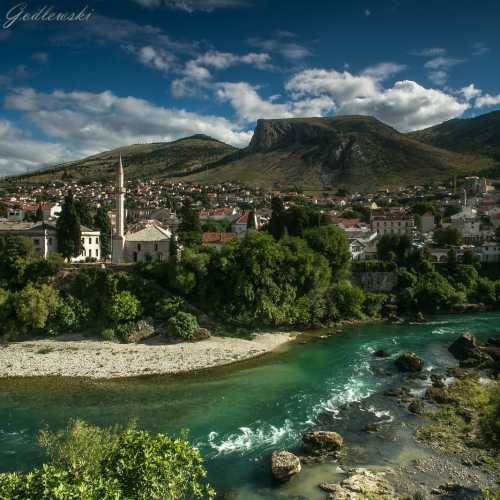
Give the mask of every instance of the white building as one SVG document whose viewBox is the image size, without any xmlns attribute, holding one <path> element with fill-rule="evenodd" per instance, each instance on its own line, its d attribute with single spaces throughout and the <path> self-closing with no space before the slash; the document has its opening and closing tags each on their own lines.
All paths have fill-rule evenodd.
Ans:
<svg viewBox="0 0 500 500">
<path fill-rule="evenodd" d="M 415 228 L 415 224 L 414 217 L 406 212 L 406 210 L 398 209 L 396 210 L 392 210 L 379 214 L 373 214 L 371 217 L 371 227 L 372 231 L 376 232 L 381 236 L 387 234 L 410 235 L 412 234 Z"/>
<path fill-rule="evenodd" d="M 49 255 L 57 253 L 57 231 L 55 225 L 43 222 L 17 222 L 10 221 L 6 222 L 0 222 L 0 236 L 5 235 L 12 235 L 24 237 L 32 243 L 34 254 L 39 257 L 47 258 Z M 100 232 L 81 226 L 81 236 L 82 252 L 79 256 L 71 258 L 71 262 L 80 262 L 84 261 L 88 258 L 100 259 Z"/>
</svg>

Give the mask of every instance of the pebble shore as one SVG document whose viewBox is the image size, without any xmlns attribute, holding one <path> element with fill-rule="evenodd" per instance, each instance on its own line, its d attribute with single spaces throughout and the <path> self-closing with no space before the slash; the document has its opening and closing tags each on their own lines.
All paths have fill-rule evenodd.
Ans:
<svg viewBox="0 0 500 500">
<path fill-rule="evenodd" d="M 95 379 L 123 378 L 144 375 L 174 374 L 185 373 L 226 365 L 260 356 L 273 350 L 291 340 L 294 333 L 256 333 L 253 340 L 228 337 L 212 337 L 206 340 L 191 343 L 187 342 L 172 344 L 154 341 L 138 344 L 125 344 L 70 335 L 53 339 L 36 340 L 12 343 L 0 346 L 0 378 L 11 377 L 61 376 L 66 377 L 83 377 Z"/>
</svg>

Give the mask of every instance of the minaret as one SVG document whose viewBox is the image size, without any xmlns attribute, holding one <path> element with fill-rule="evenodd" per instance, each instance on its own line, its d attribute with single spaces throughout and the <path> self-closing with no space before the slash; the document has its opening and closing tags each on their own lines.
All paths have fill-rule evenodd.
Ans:
<svg viewBox="0 0 500 500">
<path fill-rule="evenodd" d="M 121 153 L 117 167 L 116 175 L 117 174 L 115 191 L 116 195 L 116 222 L 112 240 L 112 263 L 119 263 L 123 261 L 124 239 L 124 227 L 125 211 L 124 204 L 125 198 L 124 175 L 122 160 Z"/>
</svg>

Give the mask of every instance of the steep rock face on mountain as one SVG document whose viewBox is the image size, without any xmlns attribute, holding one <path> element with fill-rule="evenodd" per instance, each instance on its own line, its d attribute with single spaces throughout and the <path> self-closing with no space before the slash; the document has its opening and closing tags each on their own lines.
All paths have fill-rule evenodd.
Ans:
<svg viewBox="0 0 500 500">
<path fill-rule="evenodd" d="M 238 180 L 259 185 L 277 184 L 290 186 L 299 185 L 306 189 L 321 189 L 330 186 L 373 188 L 444 179 L 469 167 L 481 167 L 481 161 L 477 162 L 473 158 L 439 149 L 416 141 L 374 118 L 365 116 L 339 116 L 327 118 L 262 119 L 258 121 L 252 140 L 247 148 L 218 162 L 207 176 L 207 180 Z"/>
</svg>

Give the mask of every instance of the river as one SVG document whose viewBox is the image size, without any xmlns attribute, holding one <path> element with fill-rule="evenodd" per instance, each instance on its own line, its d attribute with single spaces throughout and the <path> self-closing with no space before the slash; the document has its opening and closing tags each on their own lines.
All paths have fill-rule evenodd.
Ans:
<svg viewBox="0 0 500 500">
<path fill-rule="evenodd" d="M 148 430 L 175 433 L 189 428 L 189 439 L 199 448 L 206 459 L 210 481 L 218 490 L 233 489 L 240 492 L 240 499 L 261 499 L 302 494 L 304 498 L 323 498 L 314 488 L 318 473 L 335 475 L 334 465 L 305 470 L 302 482 L 275 489 L 269 481 L 269 453 L 276 448 L 294 448 L 304 431 L 324 424 L 335 425 L 351 445 L 359 446 L 359 462 L 390 464 L 401 460 L 408 452 L 403 439 L 395 438 L 392 442 L 374 446 L 360 431 L 361 416 L 388 422 L 398 418 L 397 410 L 387 399 L 368 397 L 399 381 L 396 371 L 384 376 L 376 373 L 376 367 L 392 368 L 394 356 L 403 351 L 414 351 L 425 359 L 426 369 L 448 366 L 454 363 L 447 351 L 448 346 L 461 332 L 472 331 L 481 339 L 500 331 L 500 313 L 488 313 L 478 315 L 458 315 L 437 317 L 427 324 L 386 325 L 382 324 L 348 328 L 336 335 L 302 344 L 294 343 L 262 358 L 231 367 L 180 377 L 152 377 L 113 381 L 94 381 L 53 378 L 45 379 L 5 379 L 0 381 L 0 471 L 25 470 L 41 462 L 44 454 L 36 447 L 36 434 L 42 426 L 58 429 L 64 427 L 70 418 L 78 417 L 99 425 L 106 425 L 137 418 L 140 426 Z M 356 418 L 345 419 L 340 409 L 347 403 L 358 401 Z M 392 355 L 392 360 L 375 360 L 372 354 L 376 349 L 384 349 Z"/>
</svg>

